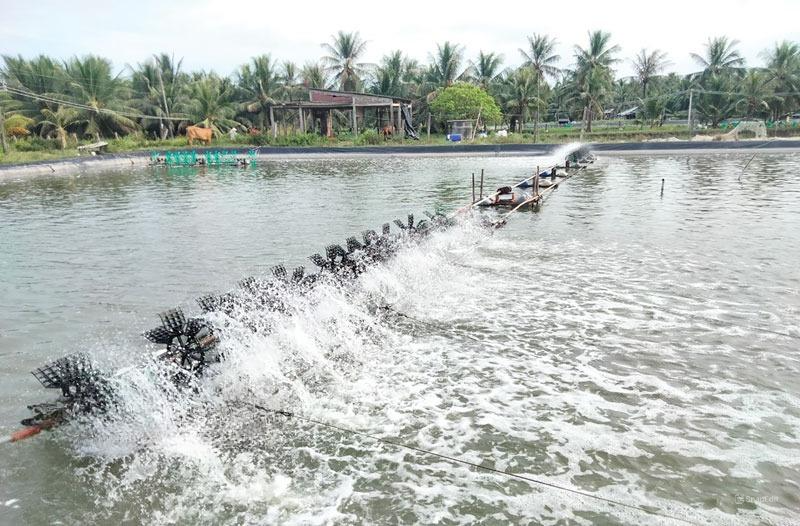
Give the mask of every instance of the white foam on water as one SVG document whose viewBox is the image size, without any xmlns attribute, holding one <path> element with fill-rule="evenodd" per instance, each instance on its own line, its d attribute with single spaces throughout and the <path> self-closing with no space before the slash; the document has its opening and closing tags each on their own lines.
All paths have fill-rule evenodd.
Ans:
<svg viewBox="0 0 800 526">
<path fill-rule="evenodd" d="M 137 495 L 146 500 L 131 519 L 156 523 L 256 523 L 317 524 L 394 521 L 436 523 L 447 519 L 466 524 L 489 518 L 502 522 L 651 522 L 653 517 L 568 493 L 537 487 L 299 420 L 258 412 L 252 404 L 280 409 L 450 455 L 693 520 L 730 523 L 785 517 L 781 512 L 760 508 L 748 514 L 727 506 L 728 495 L 705 495 L 711 505 L 699 505 L 704 477 L 744 484 L 759 477 L 766 465 L 794 466 L 799 441 L 779 428 L 800 429 L 799 416 L 784 409 L 800 402 L 792 395 L 758 391 L 734 378 L 702 378 L 691 374 L 691 356 L 734 353 L 737 349 L 702 339 L 716 329 L 662 308 L 675 302 L 653 292 L 631 267 L 603 264 L 610 255 L 572 241 L 529 240 L 523 251 L 502 230 L 490 235 L 471 220 L 400 252 L 390 263 L 373 267 L 348 288 L 323 283 L 304 297 L 286 295 L 287 315 L 251 307 L 242 312 L 256 327 L 217 314 L 210 319 L 221 329 L 225 361 L 190 393 L 165 389 L 155 366 L 139 368 L 115 381 L 121 400 L 109 417 L 66 427 L 65 433 L 78 454 L 92 457 L 91 465 L 76 470 L 98 503 L 97 521 L 116 515 Z M 658 481 L 687 478 L 685 500 L 670 494 Z M 729 315 L 737 306 L 712 304 L 700 314 L 712 320 Z M 752 437 L 767 420 L 776 430 L 768 448 Z M 568 279 L 547 264 L 554 257 L 569 257 L 572 267 Z M 636 266 L 663 264 L 664 254 L 643 253 Z M 677 331 L 693 334 L 691 342 L 665 336 Z M 581 281 L 591 267 L 594 280 Z"/>
</svg>

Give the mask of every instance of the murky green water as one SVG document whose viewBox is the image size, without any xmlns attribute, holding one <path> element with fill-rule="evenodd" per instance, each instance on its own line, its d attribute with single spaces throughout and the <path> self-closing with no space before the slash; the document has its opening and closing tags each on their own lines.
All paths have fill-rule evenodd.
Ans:
<svg viewBox="0 0 800 526">
<path fill-rule="evenodd" d="M 135 375 L 122 381 L 125 423 L 96 421 L 0 448 L 0 523 L 206 523 L 560 523 L 565 521 L 640 524 L 663 520 L 638 511 L 473 470 L 306 423 L 254 414 L 244 403 L 255 400 L 375 434 L 702 523 L 792 523 L 800 506 L 800 397 L 797 318 L 800 310 L 800 163 L 796 155 L 762 153 L 739 179 L 749 155 L 606 157 L 560 188 L 538 213 L 522 213 L 494 235 L 469 222 L 406 251 L 388 265 L 373 269 L 345 291 L 330 287 L 296 303 L 291 319 L 266 313 L 274 330 L 268 334 L 232 330 L 224 344 L 230 359 L 191 404 L 164 398 L 148 377 Z M 0 182 L 0 432 L 7 435 L 27 413 L 24 406 L 49 397 L 27 371 L 63 354 L 85 350 L 106 366 L 137 363 L 149 348 L 140 333 L 158 324 L 155 313 L 178 304 L 194 312 L 193 297 L 229 289 L 243 276 L 265 274 L 273 264 L 308 265 L 305 256 L 391 219 L 439 207 L 450 211 L 468 199 L 470 172 L 487 169 L 488 188 L 523 178 L 541 158 L 395 159 L 266 161 L 254 169 L 160 169 Z"/>
</svg>

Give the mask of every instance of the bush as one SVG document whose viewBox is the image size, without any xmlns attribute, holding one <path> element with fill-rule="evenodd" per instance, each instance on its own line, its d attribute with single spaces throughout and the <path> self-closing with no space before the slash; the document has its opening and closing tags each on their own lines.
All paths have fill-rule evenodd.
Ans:
<svg viewBox="0 0 800 526">
<path fill-rule="evenodd" d="M 273 146 L 308 146 L 317 145 L 322 142 L 322 138 L 315 134 L 307 133 L 301 133 L 303 134 L 280 135 L 276 138 L 274 138 L 270 135 L 267 136 L 265 144 Z"/>
<path fill-rule="evenodd" d="M 130 135 L 123 136 L 118 139 L 109 140 L 109 145 L 108 150 L 111 152 L 118 152 L 143 148 L 148 146 L 149 141 L 139 134 L 128 134 Z"/>
<path fill-rule="evenodd" d="M 354 144 L 357 145 L 377 145 L 382 143 L 382 137 L 376 130 L 372 129 L 368 129 L 364 131 L 355 139 Z"/>
<path fill-rule="evenodd" d="M 15 150 L 21 152 L 35 152 L 60 149 L 60 145 L 58 141 L 54 139 L 46 139 L 36 136 L 32 136 L 23 140 L 18 140 L 14 145 Z"/>
</svg>

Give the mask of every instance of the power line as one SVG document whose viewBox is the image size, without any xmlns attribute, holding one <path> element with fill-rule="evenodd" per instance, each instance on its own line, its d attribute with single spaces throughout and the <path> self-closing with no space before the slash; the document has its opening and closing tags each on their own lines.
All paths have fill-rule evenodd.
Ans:
<svg viewBox="0 0 800 526">
<path fill-rule="evenodd" d="M 257 404 L 245 403 L 260 411 L 290 418 L 294 418 L 339 431 L 347 434 L 363 436 L 375 441 L 396 447 L 439 458 L 453 463 L 465 465 L 473 468 L 524 481 L 533 484 L 551 488 L 607 503 L 642 512 L 652 515 L 677 521 L 688 524 L 699 524 L 683 518 L 652 510 L 639 505 L 631 504 L 604 497 L 544 480 L 531 477 L 483 465 L 452 456 L 424 449 L 397 441 L 387 439 L 365 432 L 341 426 L 283 410 L 270 409 Z"/>
<path fill-rule="evenodd" d="M 67 101 L 44 95 L 37 94 L 6 86 L 5 89 L 11 94 L 45 102 L 67 106 L 79 109 L 87 110 L 99 113 L 105 113 L 140 119 L 183 121 L 188 120 L 184 117 L 175 117 L 157 116 L 141 114 L 136 114 L 124 111 L 118 111 L 105 108 L 100 108 L 70 101 Z"/>
<path fill-rule="evenodd" d="M 64 70 L 60 76 L 43 74 L 38 72 L 30 74 L 33 78 L 43 78 L 61 81 L 72 82 L 79 84 L 83 84 L 81 80 L 71 75 Z M 120 78 L 118 77 L 114 78 L 98 79 L 92 79 L 91 84 L 98 86 L 106 86 Z M 152 95 L 151 93 L 132 87 L 134 86 L 126 85 L 125 89 L 140 95 Z M 122 82 L 126 80 L 135 81 L 136 70 L 132 70 L 135 76 L 128 79 L 123 79 Z M 19 80 L 19 78 L 14 78 L 20 85 L 25 86 Z M 152 88 L 157 92 L 156 88 Z"/>
</svg>

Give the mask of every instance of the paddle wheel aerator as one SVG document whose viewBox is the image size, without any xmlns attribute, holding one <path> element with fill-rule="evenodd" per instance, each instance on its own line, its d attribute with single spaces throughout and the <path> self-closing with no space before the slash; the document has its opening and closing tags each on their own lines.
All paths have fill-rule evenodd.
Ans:
<svg viewBox="0 0 800 526">
<path fill-rule="evenodd" d="M 219 362 L 221 357 L 216 350 L 218 339 L 209 323 L 199 318 L 186 318 L 180 309 L 172 309 L 159 314 L 162 325 L 145 333 L 145 337 L 152 342 L 165 345 L 165 349 L 157 355 L 157 358 L 173 363 L 186 371 L 197 375 L 201 374 L 209 363 Z"/>
</svg>

